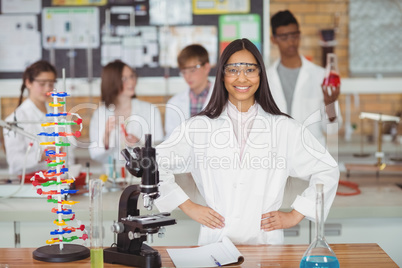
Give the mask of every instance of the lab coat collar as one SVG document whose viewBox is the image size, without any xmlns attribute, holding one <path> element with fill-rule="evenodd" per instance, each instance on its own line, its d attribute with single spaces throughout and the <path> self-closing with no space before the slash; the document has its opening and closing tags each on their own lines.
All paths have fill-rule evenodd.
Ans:
<svg viewBox="0 0 402 268">
<path fill-rule="evenodd" d="M 303 56 L 300 56 L 300 57 L 302 64 L 300 68 L 300 70 L 296 83 L 293 98 L 297 99 L 301 98 L 297 95 L 301 94 L 302 89 L 303 91 L 303 86 L 310 78 L 311 73 L 313 73 L 310 68 L 314 67 L 314 64 L 312 63 Z M 284 112 L 288 113 L 289 109 L 285 100 L 285 97 L 283 91 L 282 85 L 276 70 L 277 70 L 279 63 L 280 65 L 281 58 L 278 58 L 271 67 L 275 70 L 274 74 L 276 74 L 270 79 L 274 79 L 276 81 L 272 81 L 279 87 L 275 90 L 280 90 L 280 93 L 276 95 L 279 95 L 281 99 L 276 101 L 283 103 L 282 104 L 282 106 L 287 108 L 282 112 Z M 301 105 L 294 101 L 292 103 L 292 112 L 298 110 L 298 108 L 294 106 Z M 271 89 L 274 90 L 276 89 Z"/>
<path fill-rule="evenodd" d="M 275 127 L 280 120 L 286 119 L 286 116 L 273 115 L 264 111 L 260 105 L 256 102 L 257 114 L 253 122 L 251 131 L 248 136 L 244 149 L 242 153 L 241 161 L 245 160 L 244 159 L 244 155 L 250 150 L 250 142 L 255 145 L 263 147 L 267 147 L 272 146 L 267 139 L 260 139 L 261 135 L 266 135 L 270 133 L 275 130 Z M 230 133 L 233 133 L 233 124 L 229 117 L 227 113 L 227 105 L 226 105 L 220 116 L 217 119 L 223 122 L 219 125 L 219 129 L 225 129 L 230 128 Z M 223 134 L 229 139 L 234 139 L 234 143 L 238 144 L 234 136 L 235 135 L 229 135 L 229 132 L 224 131 Z M 240 153 L 239 148 L 235 149 L 234 152 Z"/>
<path fill-rule="evenodd" d="M 270 115 L 269 113 L 265 112 L 262 108 L 259 103 L 255 103 L 257 110 L 257 116 L 262 116 L 266 117 Z M 227 105 L 225 105 L 225 106 L 222 111 L 222 112 L 218 118 L 216 119 L 222 120 L 226 120 L 230 119 L 227 112 Z"/>
<path fill-rule="evenodd" d="M 305 56 L 300 55 L 300 58 L 302 62 L 302 64 L 300 68 L 305 67 L 303 66 L 308 66 L 312 63 L 304 57 Z M 281 58 L 279 58 L 276 60 L 275 61 L 272 66 L 273 66 L 276 70 L 281 60 Z"/>
<path fill-rule="evenodd" d="M 302 87 L 309 78 L 311 72 L 310 71 L 310 62 L 306 59 L 303 57 L 301 57 L 302 63 L 299 74 L 297 78 L 296 84 L 295 86 L 294 97 L 296 96 L 296 99 L 298 99 L 296 95 L 298 94 Z M 292 110 L 293 110 L 295 102 L 293 100 L 292 105 Z"/>
<path fill-rule="evenodd" d="M 266 129 L 267 133 L 270 130 L 266 128 L 267 124 L 272 124 L 272 120 L 275 120 L 273 115 L 270 114 L 264 111 L 260 105 L 260 104 L 256 103 L 257 113 L 256 117 L 253 123 L 252 129 Z M 233 124 L 228 115 L 227 110 L 227 106 L 226 104 L 221 114 L 216 120 L 222 121 L 221 122 L 220 128 L 224 129 L 225 128 L 229 128 L 233 129 Z M 254 132 L 252 131 L 249 136 L 249 138 L 248 139 L 253 137 L 251 134 L 256 135 L 252 133 Z M 225 132 L 225 135 L 229 138 L 231 138 L 227 132 Z"/>
<path fill-rule="evenodd" d="M 20 107 L 24 107 L 23 109 L 27 111 L 30 111 L 39 116 L 44 117 L 45 115 L 33 102 L 30 98 L 27 98 L 20 106 Z M 48 113 L 52 112 L 52 108 L 47 105 L 46 106 L 47 113 Z"/>
</svg>

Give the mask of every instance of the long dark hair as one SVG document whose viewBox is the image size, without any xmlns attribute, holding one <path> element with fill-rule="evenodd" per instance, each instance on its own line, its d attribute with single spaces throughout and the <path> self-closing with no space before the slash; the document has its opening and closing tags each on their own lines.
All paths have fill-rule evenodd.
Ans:
<svg viewBox="0 0 402 268">
<path fill-rule="evenodd" d="M 205 115 L 212 119 L 218 117 L 222 112 L 228 100 L 228 93 L 224 85 L 223 76 L 224 65 L 225 65 L 230 57 L 236 52 L 242 50 L 246 50 L 252 53 L 261 69 L 260 76 L 260 83 L 259 87 L 255 93 L 255 100 L 262 108 L 265 112 L 276 115 L 284 115 L 289 117 L 289 115 L 281 112 L 273 99 L 269 86 L 265 67 L 261 53 L 253 43 L 247 39 L 243 38 L 244 39 L 238 39 L 230 43 L 225 49 L 219 59 L 214 87 L 210 101 L 203 111 L 202 111 L 197 115 Z"/>
<path fill-rule="evenodd" d="M 114 61 L 109 63 L 102 69 L 101 80 L 101 99 L 105 104 L 106 108 L 107 107 L 112 104 L 115 104 L 116 99 L 118 95 L 123 89 L 123 83 L 122 78 L 123 68 L 126 66 L 133 69 L 125 63 L 119 60 Z M 133 70 L 134 74 L 137 76 L 135 71 Z M 136 96 L 134 94 L 133 98 Z"/>
<path fill-rule="evenodd" d="M 17 108 L 21 105 L 23 98 L 23 94 L 26 87 L 26 83 L 25 85 L 26 80 L 28 80 L 32 83 L 35 79 L 38 76 L 43 72 L 52 72 L 57 78 L 57 72 L 54 66 L 49 63 L 49 62 L 42 60 L 40 60 L 27 67 L 23 74 L 22 80 L 22 84 L 20 90 L 21 91 Z"/>
</svg>

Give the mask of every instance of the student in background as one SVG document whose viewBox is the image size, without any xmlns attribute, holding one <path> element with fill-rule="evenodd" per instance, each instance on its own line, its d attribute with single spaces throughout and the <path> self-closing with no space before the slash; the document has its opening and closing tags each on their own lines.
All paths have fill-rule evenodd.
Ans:
<svg viewBox="0 0 402 268">
<path fill-rule="evenodd" d="M 303 128 L 301 124 L 280 111 L 272 97 L 262 56 L 256 46 L 247 39 L 238 39 L 229 44 L 223 52 L 219 60 L 214 89 L 209 103 L 202 112 L 183 123 L 173 131 L 169 138 L 156 148 L 161 180 L 160 190 L 161 196 L 154 201 L 160 211 L 168 212 L 178 207 L 191 218 L 201 224 L 199 244 L 202 245 L 220 241 L 225 235 L 236 244 L 280 244 L 284 241 L 283 230 L 296 225 L 305 217 L 310 220 L 315 220 L 316 183 L 324 183 L 325 215 L 327 215 L 335 196 L 339 178 L 339 170 L 336 162 L 311 133 Z M 287 179 L 289 175 L 301 177 L 310 183 L 301 195 L 294 199 L 291 212 L 280 211 Z M 195 203 L 175 182 L 173 173 L 191 172 L 198 189 L 207 202 L 205 206 Z"/>
<path fill-rule="evenodd" d="M 149 133 L 152 134 L 154 144 L 163 141 L 163 130 L 161 118 L 159 110 L 156 106 L 147 102 L 138 100 L 135 94 L 135 89 L 137 82 L 137 75 L 134 70 L 125 63 L 119 60 L 117 60 L 107 64 L 102 70 L 101 79 L 101 99 L 102 103 L 92 116 L 90 124 L 90 140 L 92 144 L 89 149 L 91 158 L 99 162 L 106 163 L 110 162 L 110 157 L 117 160 L 122 158 L 120 151 L 127 146 L 131 147 L 140 146 L 144 142 L 144 135 Z"/>
<path fill-rule="evenodd" d="M 309 61 L 299 53 L 300 37 L 301 35 L 298 22 L 290 11 L 286 10 L 274 14 L 271 18 L 271 28 L 272 32 L 271 41 L 278 47 L 280 54 L 280 58 L 272 64 L 268 70 L 268 78 L 272 94 L 280 110 L 290 115 L 298 121 L 306 125 L 316 138 L 324 145 L 326 144 L 326 134 L 337 134 L 342 121 L 337 99 L 340 93 L 340 88 L 321 87 L 325 74 L 325 70 L 321 67 Z M 318 119 L 314 116 L 318 114 Z"/>
<path fill-rule="evenodd" d="M 57 74 L 55 67 L 46 61 L 41 60 L 34 63 L 25 69 L 23 75 L 21 89 L 18 105 L 15 111 L 4 120 L 10 122 L 14 121 L 21 122 L 18 126 L 27 132 L 35 136 L 45 130 L 40 124 L 49 121 L 45 114 L 51 112 L 47 102 L 51 102 L 51 98 L 46 93 L 53 91 L 56 81 Z M 4 139 L 6 152 L 6 156 L 10 174 L 21 174 L 25 163 L 26 172 L 31 172 L 46 169 L 46 164 L 45 160 L 48 159 L 44 151 L 46 149 L 55 149 L 51 147 L 40 146 L 38 140 L 42 140 L 38 137 L 37 141 L 33 141 L 32 139 L 3 128 Z M 74 158 L 74 154 L 73 149 L 68 148 L 68 164 L 73 164 Z M 26 88 L 28 92 L 28 96 L 23 102 L 23 96 Z M 32 148 L 28 149 L 32 142 Z"/>
<path fill-rule="evenodd" d="M 208 79 L 208 75 L 211 69 L 208 52 L 203 46 L 196 44 L 185 47 L 179 54 L 177 60 L 181 75 L 182 75 L 189 87 L 189 89 L 173 96 L 167 103 L 165 115 L 165 132 L 167 138 L 180 123 L 194 115 L 199 113 L 207 104 L 212 93 L 213 85 Z"/>
</svg>

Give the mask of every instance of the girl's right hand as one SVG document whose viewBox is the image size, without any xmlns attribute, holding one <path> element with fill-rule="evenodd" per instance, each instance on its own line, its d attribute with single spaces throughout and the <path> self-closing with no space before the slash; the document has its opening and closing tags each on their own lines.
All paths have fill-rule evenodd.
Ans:
<svg viewBox="0 0 402 268">
<path fill-rule="evenodd" d="M 183 203 L 178 207 L 191 218 L 196 221 L 203 225 L 212 229 L 216 229 L 216 228 L 220 229 L 224 227 L 225 226 L 224 221 L 225 221 L 224 217 L 212 209 L 195 203 L 188 199 L 188 200 Z"/>
</svg>

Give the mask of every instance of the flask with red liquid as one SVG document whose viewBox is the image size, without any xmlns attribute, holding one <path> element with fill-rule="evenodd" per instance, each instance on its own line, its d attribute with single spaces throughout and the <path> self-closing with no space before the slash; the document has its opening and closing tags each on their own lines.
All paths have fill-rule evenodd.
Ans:
<svg viewBox="0 0 402 268">
<path fill-rule="evenodd" d="M 322 86 L 329 86 L 336 87 L 340 86 L 340 79 L 336 55 L 333 53 L 328 53 L 327 56 L 327 60 L 325 73 L 325 77 L 323 81 Z"/>
</svg>

